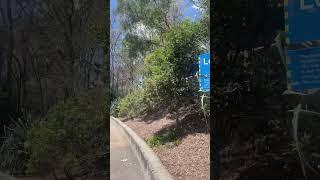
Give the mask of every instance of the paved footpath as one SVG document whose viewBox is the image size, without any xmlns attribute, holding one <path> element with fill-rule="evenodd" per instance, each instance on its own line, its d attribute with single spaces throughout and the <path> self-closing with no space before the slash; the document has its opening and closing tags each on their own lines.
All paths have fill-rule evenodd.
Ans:
<svg viewBox="0 0 320 180">
<path fill-rule="evenodd" d="M 121 128 L 117 126 L 114 121 L 110 120 L 110 179 L 113 180 L 145 180 L 145 178 L 143 174 L 142 169 L 136 156 L 129 145 L 129 143 L 126 135 Z"/>
</svg>

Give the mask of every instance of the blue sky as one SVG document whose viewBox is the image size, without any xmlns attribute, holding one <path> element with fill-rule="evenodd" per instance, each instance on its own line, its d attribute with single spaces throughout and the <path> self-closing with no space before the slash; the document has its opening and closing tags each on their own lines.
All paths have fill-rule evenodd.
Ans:
<svg viewBox="0 0 320 180">
<path fill-rule="evenodd" d="M 200 18 L 201 16 L 201 14 L 197 8 L 193 6 L 193 5 L 190 0 L 182 0 L 183 18 L 188 18 L 192 20 L 195 20 Z M 116 8 L 117 4 L 117 0 L 111 0 L 110 8 L 111 12 Z M 112 16 L 111 14 L 111 18 L 113 18 Z"/>
<path fill-rule="evenodd" d="M 193 5 L 190 0 L 183 0 L 183 1 L 182 5 L 184 10 L 183 12 L 183 16 L 186 18 L 187 17 L 192 19 L 193 20 L 199 19 L 201 16 L 200 11 L 194 6 Z"/>
</svg>

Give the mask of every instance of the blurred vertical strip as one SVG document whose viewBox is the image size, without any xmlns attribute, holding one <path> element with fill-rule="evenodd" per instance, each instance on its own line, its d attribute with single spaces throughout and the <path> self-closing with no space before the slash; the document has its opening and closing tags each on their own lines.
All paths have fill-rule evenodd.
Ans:
<svg viewBox="0 0 320 180">
<path fill-rule="evenodd" d="M 104 117 L 106 117 L 107 139 L 107 163 L 107 175 L 110 175 L 110 122 L 110 114 L 111 100 L 110 81 L 110 5 L 111 1 L 107 1 L 106 12 L 107 12 L 106 17 L 107 24 L 106 25 L 106 39 L 105 48 L 106 55 L 105 53 L 106 69 L 105 71 L 106 75 L 106 85 L 107 95 L 106 102 L 107 100 L 106 114 L 108 114 Z"/>
</svg>

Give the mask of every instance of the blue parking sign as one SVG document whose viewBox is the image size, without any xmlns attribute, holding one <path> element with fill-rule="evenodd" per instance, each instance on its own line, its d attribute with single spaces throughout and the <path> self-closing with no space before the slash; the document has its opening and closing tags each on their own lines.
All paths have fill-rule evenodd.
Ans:
<svg viewBox="0 0 320 180">
<path fill-rule="evenodd" d="M 210 53 L 206 53 L 204 54 L 200 54 L 199 57 L 199 87 L 200 91 L 205 92 L 210 92 Z"/>
<path fill-rule="evenodd" d="M 320 0 L 285 0 L 285 13 L 286 27 L 285 27 L 288 39 L 287 40 L 287 44 L 303 43 L 301 42 L 316 40 L 320 40 Z"/>
</svg>

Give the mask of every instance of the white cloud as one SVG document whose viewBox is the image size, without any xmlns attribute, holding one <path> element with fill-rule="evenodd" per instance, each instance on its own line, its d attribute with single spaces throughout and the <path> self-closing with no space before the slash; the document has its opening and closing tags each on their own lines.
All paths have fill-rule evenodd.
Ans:
<svg viewBox="0 0 320 180">
<path fill-rule="evenodd" d="M 201 8 L 193 4 L 192 7 L 193 8 L 197 10 L 200 10 Z"/>
</svg>

